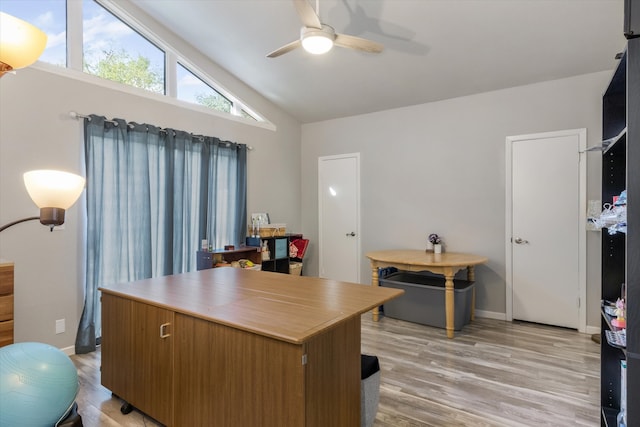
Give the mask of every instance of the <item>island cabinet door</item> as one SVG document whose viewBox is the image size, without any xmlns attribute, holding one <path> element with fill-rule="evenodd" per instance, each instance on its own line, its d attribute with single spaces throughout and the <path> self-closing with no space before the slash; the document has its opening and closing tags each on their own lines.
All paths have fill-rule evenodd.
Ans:
<svg viewBox="0 0 640 427">
<path fill-rule="evenodd" d="M 303 346 L 293 344 L 182 314 L 176 314 L 175 369 L 175 415 L 176 425 L 187 426 L 233 426 L 294 427 L 305 425 Z"/>
<path fill-rule="evenodd" d="M 128 403 L 165 425 L 173 425 L 173 376 L 172 378 L 174 312 L 109 294 L 102 294 L 102 354 L 101 381 L 103 385 Z"/>
<path fill-rule="evenodd" d="M 307 357 L 305 385 L 306 401 L 306 427 L 341 427 L 360 426 L 361 356 L 360 348 L 361 344 L 361 325 L 360 316 L 356 316 L 339 324 L 321 334 L 316 335 L 305 345 Z"/>
</svg>

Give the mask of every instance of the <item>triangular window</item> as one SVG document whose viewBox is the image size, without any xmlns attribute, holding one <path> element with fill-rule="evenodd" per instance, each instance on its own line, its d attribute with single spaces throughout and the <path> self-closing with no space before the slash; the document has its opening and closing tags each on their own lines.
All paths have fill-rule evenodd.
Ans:
<svg viewBox="0 0 640 427">
<path fill-rule="evenodd" d="M 177 62 L 180 54 L 147 29 L 139 28 L 131 17 L 114 2 L 97 2 L 93 0 L 1 0 L 0 10 L 30 23 L 45 31 L 48 37 L 47 47 L 38 61 L 78 70 L 105 79 L 210 108 L 216 111 L 259 122 L 265 122 L 259 115 L 203 73 L 196 73 L 186 61 Z M 79 35 L 71 41 L 70 34 Z"/>
</svg>

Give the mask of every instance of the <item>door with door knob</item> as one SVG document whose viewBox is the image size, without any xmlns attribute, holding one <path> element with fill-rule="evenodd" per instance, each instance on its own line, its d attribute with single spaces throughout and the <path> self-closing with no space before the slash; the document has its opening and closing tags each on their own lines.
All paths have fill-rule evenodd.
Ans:
<svg viewBox="0 0 640 427">
<path fill-rule="evenodd" d="M 510 244 L 507 249 L 511 258 L 510 272 L 512 313 L 512 319 L 528 321 L 572 328 L 579 328 L 580 294 L 580 273 L 579 246 L 580 234 L 585 232 L 579 225 L 580 206 L 579 153 L 579 132 L 566 132 L 515 137 L 506 153 L 511 155 L 511 215 Z"/>
<path fill-rule="evenodd" d="M 359 154 L 349 154 L 347 155 L 323 157 L 319 159 L 318 170 L 319 194 L 319 273 L 320 277 L 343 281 L 359 283 L 361 262 L 359 228 Z"/>
</svg>

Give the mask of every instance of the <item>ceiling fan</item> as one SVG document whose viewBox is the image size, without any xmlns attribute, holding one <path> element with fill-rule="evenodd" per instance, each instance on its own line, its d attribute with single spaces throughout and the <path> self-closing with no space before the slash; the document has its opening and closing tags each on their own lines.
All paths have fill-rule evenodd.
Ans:
<svg viewBox="0 0 640 427">
<path fill-rule="evenodd" d="M 300 29 L 300 39 L 285 45 L 268 54 L 267 57 L 274 58 L 289 52 L 301 46 L 310 53 L 317 54 L 322 54 L 327 52 L 335 45 L 341 47 L 348 48 L 373 53 L 380 53 L 383 49 L 383 45 L 373 41 L 353 36 L 336 33 L 332 27 L 321 22 L 318 14 L 319 10 L 319 0 L 316 0 L 316 10 L 314 10 L 307 0 L 293 0 L 294 4 L 304 26 Z"/>
</svg>

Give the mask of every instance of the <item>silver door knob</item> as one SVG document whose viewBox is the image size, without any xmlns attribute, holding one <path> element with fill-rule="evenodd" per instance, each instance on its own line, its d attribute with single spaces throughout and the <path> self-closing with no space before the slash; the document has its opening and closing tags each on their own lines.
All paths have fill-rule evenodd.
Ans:
<svg viewBox="0 0 640 427">
<path fill-rule="evenodd" d="M 350 232 L 352 233 L 346 233 L 347 238 L 348 237 L 350 236 L 354 236 L 356 235 L 355 232 Z"/>
<path fill-rule="evenodd" d="M 514 241 L 514 243 L 519 244 L 526 244 L 530 243 L 528 241 L 521 238 L 515 238 Z"/>
</svg>

